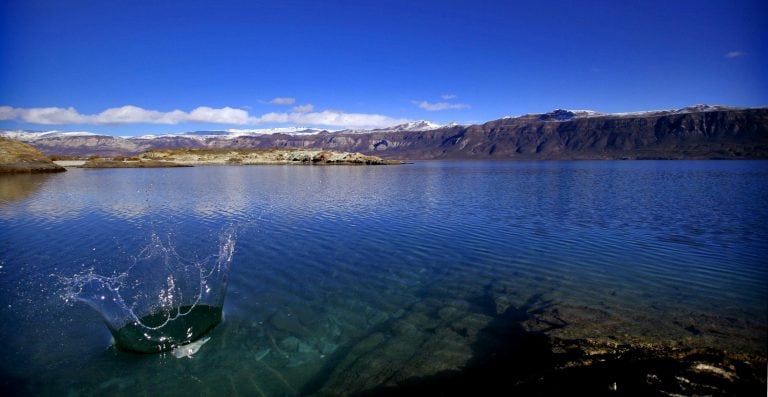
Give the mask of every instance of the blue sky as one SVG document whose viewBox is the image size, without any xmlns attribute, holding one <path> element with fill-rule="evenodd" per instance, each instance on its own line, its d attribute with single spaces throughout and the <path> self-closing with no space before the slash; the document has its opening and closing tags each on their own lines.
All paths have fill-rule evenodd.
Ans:
<svg viewBox="0 0 768 397">
<path fill-rule="evenodd" d="M 768 105 L 768 6 L 765 1 L 558 1 L 375 1 L 94 1 L 4 0 L 0 4 L 0 129 L 89 131 L 119 135 L 229 128 L 248 129 L 292 125 L 344 128 L 380 127 L 410 120 L 469 123 L 487 121 L 510 115 L 545 112 L 557 108 L 584 109 L 611 112 L 677 108 L 700 103 L 751 107 Z"/>
</svg>

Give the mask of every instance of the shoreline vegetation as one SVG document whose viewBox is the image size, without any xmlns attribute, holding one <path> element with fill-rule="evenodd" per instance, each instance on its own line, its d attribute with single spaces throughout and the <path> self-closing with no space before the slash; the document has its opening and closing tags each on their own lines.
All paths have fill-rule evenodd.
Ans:
<svg viewBox="0 0 768 397">
<path fill-rule="evenodd" d="M 150 168 L 173 167 L 190 167 L 200 165 L 282 165 L 286 164 L 295 165 L 389 165 L 404 164 L 400 161 L 386 160 L 376 156 L 370 156 L 359 153 L 342 152 L 312 149 L 169 149 L 148 151 L 135 157 L 124 158 L 120 157 L 110 159 L 98 158 L 91 158 L 79 166 L 83 168 Z"/>
</svg>

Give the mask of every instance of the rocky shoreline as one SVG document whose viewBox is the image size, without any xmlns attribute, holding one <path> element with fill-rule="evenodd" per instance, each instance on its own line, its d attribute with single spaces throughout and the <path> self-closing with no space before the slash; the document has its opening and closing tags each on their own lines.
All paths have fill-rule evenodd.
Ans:
<svg viewBox="0 0 768 397">
<path fill-rule="evenodd" d="M 189 167 L 201 165 L 386 165 L 403 164 L 399 161 L 385 160 L 379 157 L 364 155 L 360 153 L 340 152 L 321 150 L 293 149 L 248 149 L 238 150 L 216 149 L 169 149 L 167 150 L 154 150 L 146 152 L 136 157 L 109 159 L 96 158 L 88 160 L 78 167 L 85 168 L 148 168 Z"/>
<path fill-rule="evenodd" d="M 328 165 L 382 165 L 401 164 L 401 161 L 388 161 L 376 156 L 364 155 L 360 153 L 344 152 L 315 149 L 288 149 L 173 149 L 148 151 L 138 156 L 140 161 L 170 161 L 178 164 L 193 165 L 258 165 L 281 164 Z"/>
</svg>

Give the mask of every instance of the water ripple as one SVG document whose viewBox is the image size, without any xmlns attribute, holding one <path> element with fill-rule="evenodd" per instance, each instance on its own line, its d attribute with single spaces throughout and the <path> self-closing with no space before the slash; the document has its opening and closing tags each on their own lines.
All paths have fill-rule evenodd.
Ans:
<svg viewBox="0 0 768 397">
<path fill-rule="evenodd" d="M 135 255 L 153 233 L 168 237 L 180 255 L 192 258 L 209 252 L 223 226 L 234 224 L 241 227 L 230 280 L 226 322 L 209 344 L 222 343 L 218 351 L 246 361 L 262 378 L 240 379 L 234 383 L 256 385 L 242 390 L 273 390 L 274 394 L 291 393 L 285 384 L 300 378 L 293 369 L 314 365 L 303 352 L 284 359 L 277 350 L 299 337 L 304 349 L 336 348 L 312 332 L 333 334 L 334 343 L 348 342 L 385 320 L 408 315 L 420 304 L 448 305 L 482 293 L 487 286 L 503 283 L 522 295 L 546 294 L 552 300 L 577 307 L 592 307 L 634 319 L 669 324 L 679 312 L 693 317 L 730 316 L 765 328 L 768 272 L 764 260 L 768 247 L 768 175 L 764 163 L 736 162 L 569 162 L 537 163 L 477 162 L 426 162 L 399 167 L 205 167 L 159 170 L 72 170 L 60 175 L 0 178 L 0 304 L 5 319 L 0 335 L 18 347 L 29 343 L 34 355 L 12 350 L 0 358 L 32 373 L 45 350 L 57 352 L 63 362 L 79 362 L 83 344 L 104 338 L 92 330 L 73 347 L 52 346 L 58 335 L 71 335 L 82 317 L 57 305 L 55 274 L 70 276 L 87 267 L 109 273 Z M 37 343 L 16 334 L 15 327 L 34 326 Z M 37 313 L 52 312 L 61 320 L 46 326 Z"/>
</svg>

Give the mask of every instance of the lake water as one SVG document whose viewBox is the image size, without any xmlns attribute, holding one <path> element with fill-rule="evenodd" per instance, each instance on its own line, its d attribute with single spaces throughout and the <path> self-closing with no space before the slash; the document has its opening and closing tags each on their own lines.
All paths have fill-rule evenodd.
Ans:
<svg viewBox="0 0 768 397">
<path fill-rule="evenodd" d="M 22 395 L 251 395 L 346 394 L 462 367 L 477 354 L 477 337 L 496 315 L 513 306 L 528 314 L 523 326 L 551 337 L 690 346 L 766 355 L 768 294 L 768 161 L 452 162 L 433 161 L 397 166 L 232 166 L 161 169 L 70 170 L 64 174 L 0 176 L 0 380 L 4 391 Z M 215 260 L 228 229 L 236 232 L 222 321 L 196 353 L 181 359 L 170 353 L 142 355 L 117 350 L 99 312 L 72 298 L 72 282 L 79 276 L 114 277 L 139 262 L 158 273 L 169 263 L 150 264 L 155 256 L 145 254 L 153 244 L 192 264 Z M 141 280 L 134 280 L 130 294 L 140 294 Z"/>
</svg>

